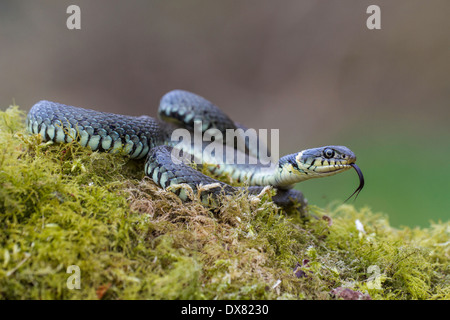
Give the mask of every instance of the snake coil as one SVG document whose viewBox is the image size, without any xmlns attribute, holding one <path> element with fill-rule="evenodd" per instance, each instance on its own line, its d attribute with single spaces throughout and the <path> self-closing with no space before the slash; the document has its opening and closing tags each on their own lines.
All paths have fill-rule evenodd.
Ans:
<svg viewBox="0 0 450 320">
<path fill-rule="evenodd" d="M 215 196 L 222 192 L 227 193 L 237 192 L 240 188 L 231 186 L 201 173 L 185 163 L 175 164 L 171 156 L 174 145 L 170 134 L 180 126 L 193 131 L 196 121 L 202 121 L 202 133 L 212 128 L 224 133 L 228 129 L 245 128 L 233 121 L 215 105 L 202 97 L 186 91 L 174 90 L 163 96 L 160 103 L 157 119 L 146 116 L 136 117 L 109 113 L 75 107 L 43 100 L 37 103 L 30 110 L 27 117 L 27 130 L 31 133 L 40 134 L 44 141 L 51 141 L 59 143 L 67 143 L 76 139 L 83 146 L 88 147 L 94 151 L 113 152 L 124 150 L 131 158 L 140 159 L 145 158 L 145 174 L 161 187 L 166 189 L 171 186 L 187 183 L 195 192 L 202 185 L 217 184 L 217 186 L 201 193 L 202 201 L 208 201 L 209 194 Z M 313 178 L 329 176 L 353 168 L 357 171 L 360 179 L 360 185 L 354 194 L 360 192 L 365 182 L 361 171 L 355 164 L 356 158 L 353 152 L 343 146 L 326 146 L 318 148 L 308 149 L 283 157 L 269 169 L 257 164 L 225 164 L 207 165 L 211 172 L 215 174 L 227 173 L 237 181 L 246 181 L 250 187 L 247 188 L 250 193 L 259 193 L 265 186 L 270 185 L 277 189 L 277 194 L 273 197 L 273 201 L 284 208 L 298 202 L 305 207 L 306 201 L 301 192 L 292 188 L 295 183 Z M 174 192 L 183 200 L 188 200 L 188 195 L 184 189 L 178 187 Z M 258 152 L 251 149 L 246 149 L 249 155 L 258 157 Z"/>
</svg>

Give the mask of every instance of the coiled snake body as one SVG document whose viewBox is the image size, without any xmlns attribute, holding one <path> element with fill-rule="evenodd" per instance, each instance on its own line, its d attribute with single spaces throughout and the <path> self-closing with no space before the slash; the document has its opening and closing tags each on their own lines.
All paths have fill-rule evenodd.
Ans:
<svg viewBox="0 0 450 320">
<path fill-rule="evenodd" d="M 175 90 L 165 94 L 161 100 L 158 113 L 159 120 L 146 116 L 136 117 L 102 112 L 70 106 L 48 101 L 40 101 L 33 106 L 27 115 L 27 129 L 30 133 L 41 134 L 44 141 L 51 141 L 59 143 L 67 143 L 77 139 L 81 145 L 96 151 L 115 152 L 123 149 L 131 158 L 140 159 L 145 158 L 145 172 L 156 184 L 165 189 L 173 185 L 187 184 L 195 191 L 202 185 L 216 184 L 216 186 L 201 192 L 202 201 L 206 201 L 221 192 L 234 193 L 239 189 L 205 175 L 185 163 L 175 163 L 171 157 L 174 143 L 171 139 L 172 132 L 180 126 L 193 131 L 196 121 L 201 121 L 202 125 L 201 130 L 216 129 L 223 133 L 228 129 L 237 129 L 243 127 L 234 122 L 217 107 L 207 100 L 195 94 L 185 91 Z M 313 178 L 333 175 L 353 167 L 357 171 L 360 178 L 360 186 L 352 195 L 361 190 L 364 183 L 362 173 L 355 164 L 356 158 L 353 152 L 343 146 L 327 146 L 302 151 L 282 157 L 270 170 L 259 165 L 245 164 L 224 164 L 208 167 L 214 174 L 226 172 L 239 181 L 247 181 L 249 193 L 258 193 L 265 185 L 271 185 L 278 190 L 272 201 L 282 206 L 288 206 L 294 203 L 307 204 L 302 193 L 292 188 L 294 183 Z M 184 188 L 178 188 L 173 191 L 183 200 L 188 200 L 188 195 Z M 247 150 L 251 154 L 258 156 L 258 152 Z"/>
</svg>

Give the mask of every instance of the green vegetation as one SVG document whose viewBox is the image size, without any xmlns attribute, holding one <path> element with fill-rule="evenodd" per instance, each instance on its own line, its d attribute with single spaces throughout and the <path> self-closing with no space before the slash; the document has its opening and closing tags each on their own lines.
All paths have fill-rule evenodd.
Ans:
<svg viewBox="0 0 450 320">
<path fill-rule="evenodd" d="M 296 212 L 284 213 L 270 201 L 270 192 L 255 196 L 241 194 L 226 197 L 219 209 L 206 208 L 197 201 L 182 203 L 174 194 L 160 189 L 143 176 L 143 164 L 130 160 L 123 156 L 93 152 L 75 144 L 42 144 L 40 137 L 25 134 L 24 115 L 15 106 L 0 114 L 0 298 L 8 299 L 334 299 L 345 296 L 331 293 L 338 288 L 347 288 L 375 299 L 450 299 L 450 223 L 436 223 L 427 228 L 392 228 L 384 215 L 372 213 L 367 207 L 359 210 L 349 205 L 335 205 L 325 210 L 310 205 L 308 220 Z M 66 283 L 70 275 L 66 271 L 70 265 L 78 265 L 81 271 L 81 289 L 68 290 Z"/>
</svg>

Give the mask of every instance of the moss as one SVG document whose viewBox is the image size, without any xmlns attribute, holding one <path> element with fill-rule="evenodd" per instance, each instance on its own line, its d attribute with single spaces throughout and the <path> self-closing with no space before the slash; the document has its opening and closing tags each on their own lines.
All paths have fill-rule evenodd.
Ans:
<svg viewBox="0 0 450 320">
<path fill-rule="evenodd" d="M 347 292 L 357 292 L 373 299 L 450 299 L 450 222 L 438 222 L 425 229 L 391 228 L 386 215 L 372 213 L 368 208 L 358 210 L 348 205 L 331 205 L 326 209 L 309 206 L 310 218 L 305 220 L 299 213 L 282 211 L 270 201 L 271 192 L 263 193 L 257 197 L 243 193 L 224 197 L 219 208 L 206 208 L 197 201 L 183 203 L 172 193 L 159 188 L 143 175 L 143 164 L 130 160 L 125 156 L 93 152 L 75 144 L 43 144 L 40 137 L 25 134 L 24 115 L 15 105 L 0 114 L 0 298 L 7 299 L 334 299 L 359 296 Z M 68 290 L 67 281 L 70 275 L 66 268 L 75 264 L 81 269 L 81 289 Z M 337 293 L 346 291 L 346 296 Z"/>
</svg>

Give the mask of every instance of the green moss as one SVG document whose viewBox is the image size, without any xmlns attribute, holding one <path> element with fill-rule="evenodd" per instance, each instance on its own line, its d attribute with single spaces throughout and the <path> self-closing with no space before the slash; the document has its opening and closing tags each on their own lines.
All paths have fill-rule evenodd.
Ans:
<svg viewBox="0 0 450 320">
<path fill-rule="evenodd" d="M 220 208 L 206 208 L 197 201 L 182 203 L 173 193 L 162 190 L 143 176 L 143 164 L 130 160 L 125 156 L 93 152 L 75 144 L 42 144 L 40 137 L 27 135 L 24 128 L 24 114 L 15 106 L 0 114 L 0 297 L 4 299 L 299 299 L 336 299 L 331 290 L 342 287 L 368 294 L 374 299 L 450 299 L 450 223 L 436 223 L 425 229 L 391 228 L 386 216 L 372 213 L 368 208 L 359 210 L 347 205 L 336 205 L 324 210 L 310 205 L 311 218 L 306 219 L 296 212 L 284 213 L 270 201 L 271 193 L 264 193 L 257 197 L 243 193 L 225 197 Z M 68 290 L 67 281 L 70 275 L 66 271 L 70 265 L 78 265 L 81 271 L 81 289 Z M 357 219 L 364 227 L 364 232 L 356 223 Z"/>
</svg>

